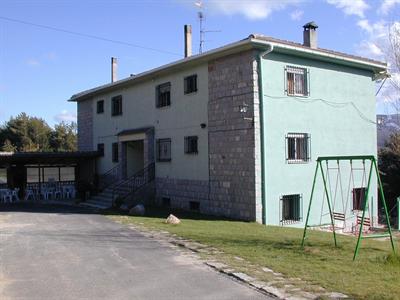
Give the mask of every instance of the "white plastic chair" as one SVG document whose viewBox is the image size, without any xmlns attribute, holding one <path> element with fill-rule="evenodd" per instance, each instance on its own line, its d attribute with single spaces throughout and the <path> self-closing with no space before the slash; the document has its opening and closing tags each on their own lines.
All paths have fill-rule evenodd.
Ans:
<svg viewBox="0 0 400 300">
<path fill-rule="evenodd" d="M 3 202 L 6 203 L 7 203 L 7 199 L 11 204 L 13 200 L 12 192 L 9 190 L 8 190 L 4 192 L 3 197 Z"/>
<path fill-rule="evenodd" d="M 19 188 L 15 188 L 15 189 L 11 191 L 11 195 L 14 200 L 15 198 L 15 201 L 19 201 L 20 200 L 18 195 L 19 191 Z"/>
</svg>

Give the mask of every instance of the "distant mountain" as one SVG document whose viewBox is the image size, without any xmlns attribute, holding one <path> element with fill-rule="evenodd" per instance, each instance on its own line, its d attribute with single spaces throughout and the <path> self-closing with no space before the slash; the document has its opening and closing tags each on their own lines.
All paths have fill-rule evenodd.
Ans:
<svg viewBox="0 0 400 300">
<path fill-rule="evenodd" d="M 389 139 L 390 135 L 396 132 L 400 132 L 400 114 L 392 114 L 388 115 L 377 115 L 377 138 L 378 148 L 381 148 L 385 146 L 385 142 Z"/>
</svg>

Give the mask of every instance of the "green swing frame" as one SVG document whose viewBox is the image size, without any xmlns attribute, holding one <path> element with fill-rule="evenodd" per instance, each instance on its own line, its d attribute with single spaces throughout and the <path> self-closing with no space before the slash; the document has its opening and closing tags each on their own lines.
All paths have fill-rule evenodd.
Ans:
<svg viewBox="0 0 400 300">
<path fill-rule="evenodd" d="M 390 237 L 391 245 L 393 253 L 396 253 L 395 249 L 389 217 L 388 211 L 381 181 L 375 157 L 371 155 L 362 155 L 358 156 L 330 156 L 318 157 L 313 180 L 312 188 L 303 235 L 301 246 L 304 247 L 308 228 L 323 226 L 324 224 L 314 225 L 309 225 L 308 223 L 315 189 L 317 176 L 320 168 L 324 187 L 324 191 L 328 207 L 331 220 L 330 224 L 326 224 L 324 225 L 331 225 L 332 227 L 333 236 L 335 247 L 337 247 L 337 243 L 334 218 L 327 186 L 327 181 L 322 164 L 324 162 L 335 161 L 339 164 L 340 161 L 348 161 L 352 164 L 352 161 L 370 161 L 370 165 L 366 190 L 364 197 L 362 217 L 358 237 L 356 246 L 354 251 L 353 262 L 357 257 L 362 239 L 371 238 L 379 238 Z M 365 213 L 368 206 L 368 202 L 372 173 L 375 173 L 377 178 L 380 194 L 385 213 L 388 228 L 388 232 L 383 234 L 375 234 L 363 236 L 363 228 L 365 217 Z"/>
</svg>

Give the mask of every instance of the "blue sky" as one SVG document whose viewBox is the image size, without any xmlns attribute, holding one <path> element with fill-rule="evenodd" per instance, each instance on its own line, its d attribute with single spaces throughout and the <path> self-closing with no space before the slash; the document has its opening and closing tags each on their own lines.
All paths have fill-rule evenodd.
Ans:
<svg viewBox="0 0 400 300">
<path fill-rule="evenodd" d="M 199 40 L 196 0 L 115 0 L 0 0 L 0 124 L 23 111 L 31 115 L 42 117 L 51 125 L 63 120 L 73 120 L 76 116 L 76 104 L 65 101 L 74 93 L 110 82 L 110 57 L 115 56 L 119 61 L 118 78 L 123 78 L 181 58 L 183 53 L 183 24 L 192 24 L 194 37 L 193 48 L 197 53 Z M 384 47 L 389 27 L 400 20 L 400 0 L 241 0 L 204 0 L 203 5 L 206 18 L 205 29 L 221 31 L 206 35 L 205 51 L 244 38 L 253 33 L 259 33 L 283 39 L 302 42 L 302 25 L 313 19 L 319 26 L 319 47 L 385 60 Z M 30 25 L 22 23 L 31 23 L 84 34 L 96 36 L 161 50 L 157 51 L 104 41 Z M 387 96 L 381 96 L 377 106 L 377 112 L 392 112 Z"/>
</svg>

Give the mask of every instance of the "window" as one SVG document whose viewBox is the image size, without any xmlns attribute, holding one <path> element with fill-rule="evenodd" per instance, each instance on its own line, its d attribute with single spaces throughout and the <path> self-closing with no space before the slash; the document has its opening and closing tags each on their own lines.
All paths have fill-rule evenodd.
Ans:
<svg viewBox="0 0 400 300">
<path fill-rule="evenodd" d="M 190 75 L 192 76 L 185 77 L 184 80 L 184 93 L 187 94 L 192 93 L 197 91 L 197 75 Z"/>
<path fill-rule="evenodd" d="M 353 191 L 353 210 L 363 210 L 364 208 L 365 202 L 365 198 L 366 188 L 362 187 L 363 188 L 354 188 Z"/>
<path fill-rule="evenodd" d="M 104 143 L 101 143 L 97 145 L 97 151 L 99 152 L 100 156 L 104 156 Z"/>
<path fill-rule="evenodd" d="M 104 100 L 101 100 L 97 101 L 97 114 L 100 114 L 104 112 Z"/>
<path fill-rule="evenodd" d="M 286 137 L 286 159 L 288 163 L 298 163 L 307 162 L 311 160 L 310 154 L 310 150 L 311 146 L 310 141 L 310 135 L 306 133 L 288 133 Z"/>
<path fill-rule="evenodd" d="M 112 98 L 112 116 L 115 116 L 122 115 L 122 95 L 119 95 Z"/>
<path fill-rule="evenodd" d="M 170 198 L 166 197 L 162 197 L 162 206 L 166 207 L 170 207 L 171 205 L 171 203 Z"/>
<path fill-rule="evenodd" d="M 188 154 L 197 154 L 198 152 L 198 137 L 196 136 L 187 136 L 189 137 L 185 137 L 185 153 Z"/>
<path fill-rule="evenodd" d="M 156 86 L 156 107 L 161 107 L 170 106 L 171 102 L 170 101 L 171 85 L 170 82 Z"/>
<path fill-rule="evenodd" d="M 119 143 L 112 143 L 112 160 L 113 162 L 117 162 L 119 161 L 118 144 Z"/>
<path fill-rule="evenodd" d="M 290 195 L 283 195 L 280 200 L 281 204 L 280 206 L 281 210 L 281 224 L 284 225 L 300 222 L 302 218 L 302 196 L 299 194 L 294 194 Z"/>
<path fill-rule="evenodd" d="M 171 161 L 171 139 L 158 139 L 157 142 L 157 160 L 160 162 L 164 162 Z"/>
<path fill-rule="evenodd" d="M 189 205 L 190 210 L 195 211 L 200 211 L 200 203 L 196 201 L 191 201 L 190 200 Z"/>
<path fill-rule="evenodd" d="M 290 66 L 285 67 L 286 75 L 286 89 L 287 95 L 294 96 L 308 96 L 309 94 L 308 81 L 308 72 L 306 68 L 302 68 Z"/>
</svg>

